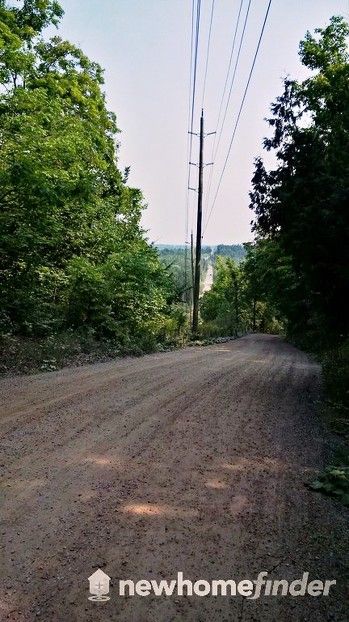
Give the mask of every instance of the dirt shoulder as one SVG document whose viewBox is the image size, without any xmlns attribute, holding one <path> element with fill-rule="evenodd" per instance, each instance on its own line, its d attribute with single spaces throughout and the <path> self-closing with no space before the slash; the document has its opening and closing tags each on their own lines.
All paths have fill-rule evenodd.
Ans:
<svg viewBox="0 0 349 622">
<path fill-rule="evenodd" d="M 3 584 L 0 608 L 0 618 L 14 622 L 47 621 L 207 621 L 238 620 L 279 621 L 345 620 L 345 553 L 348 542 L 348 511 L 333 501 L 311 492 L 304 486 L 324 464 L 329 445 L 315 410 L 320 393 L 320 370 L 306 355 L 275 336 L 251 335 L 232 342 L 98 364 L 37 375 L 1 379 L 2 504 Z M 188 579 L 254 579 L 261 570 L 268 570 L 271 578 L 295 580 L 307 571 L 313 579 L 337 579 L 337 587 L 329 597 L 264 597 L 254 601 L 236 597 L 118 597 L 113 590 L 119 579 L 173 579 L 180 570 Z M 111 600 L 101 606 L 88 601 L 87 577 L 99 566 L 112 577 Z"/>
</svg>

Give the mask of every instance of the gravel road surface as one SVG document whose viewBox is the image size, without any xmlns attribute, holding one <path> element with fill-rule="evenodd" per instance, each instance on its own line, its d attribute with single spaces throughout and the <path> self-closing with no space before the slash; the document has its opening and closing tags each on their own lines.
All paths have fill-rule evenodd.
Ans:
<svg viewBox="0 0 349 622">
<path fill-rule="evenodd" d="M 333 542 L 344 533 L 347 511 L 331 500 L 308 490 L 304 483 L 311 481 L 318 468 L 322 467 L 328 450 L 326 436 L 315 410 L 320 393 L 320 368 L 301 352 L 274 335 L 250 335 L 231 342 L 97 364 L 36 375 L 1 379 L 1 494 L 2 546 L 0 619 L 16 622 L 54 621 L 197 622 L 282 622 L 346 620 L 343 610 L 342 559 L 335 551 Z M 270 578 L 292 580 L 309 571 L 311 579 L 336 579 L 338 583 L 329 597 L 263 597 L 254 601 L 241 596 L 148 596 L 120 597 L 116 592 L 119 579 L 174 579 L 180 571 L 193 582 L 199 579 L 255 579 L 260 571 L 269 571 Z M 102 604 L 88 601 L 88 577 L 100 566 L 111 577 L 110 600 Z"/>
</svg>

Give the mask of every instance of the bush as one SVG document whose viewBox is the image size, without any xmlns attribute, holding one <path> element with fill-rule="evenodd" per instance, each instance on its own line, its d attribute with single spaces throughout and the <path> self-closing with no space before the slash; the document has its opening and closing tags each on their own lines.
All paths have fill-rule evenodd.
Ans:
<svg viewBox="0 0 349 622">
<path fill-rule="evenodd" d="M 334 465 L 326 468 L 323 473 L 320 474 L 317 479 L 310 484 L 310 488 L 328 495 L 335 497 L 345 505 L 349 507 L 349 465 Z"/>
<path fill-rule="evenodd" d="M 330 401 L 340 410 L 349 413 L 349 338 L 343 344 L 325 354 L 323 358 L 323 373 L 325 388 Z"/>
</svg>

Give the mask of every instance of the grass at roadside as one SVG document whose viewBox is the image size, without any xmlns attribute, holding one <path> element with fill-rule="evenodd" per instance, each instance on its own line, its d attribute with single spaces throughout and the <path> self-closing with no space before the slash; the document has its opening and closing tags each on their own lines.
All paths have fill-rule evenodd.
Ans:
<svg viewBox="0 0 349 622">
<path fill-rule="evenodd" d="M 336 437 L 336 444 L 330 464 L 324 470 L 310 485 L 312 489 L 334 497 L 349 508 L 349 344 L 348 339 L 339 347 L 326 353 L 323 358 L 323 374 L 325 393 L 325 399 L 322 409 L 322 417 L 327 427 Z"/>
<path fill-rule="evenodd" d="M 349 451 L 348 447 L 344 445 L 340 445 L 335 451 L 330 465 L 326 467 L 310 485 L 311 489 L 324 493 L 337 499 L 347 507 L 349 507 Z"/>
<path fill-rule="evenodd" d="M 151 350 L 161 349 L 161 345 L 137 344 L 127 341 L 98 340 L 92 335 L 68 331 L 63 333 L 40 338 L 27 338 L 11 336 L 3 336 L 0 340 L 0 375 L 4 375 L 21 373 L 25 374 L 58 370 L 65 366 L 72 366 L 104 361 L 126 355 L 139 356 Z"/>
<path fill-rule="evenodd" d="M 205 346 L 229 341 L 238 337 L 231 337 L 203 338 L 191 339 L 182 335 L 180 339 L 165 343 L 146 340 L 135 343 L 126 339 L 122 341 L 103 340 L 97 339 L 91 334 L 72 331 L 67 331 L 58 334 L 40 338 L 28 338 L 6 335 L 0 337 L 0 376 L 19 374 L 27 374 L 52 371 L 60 369 L 66 366 L 76 366 L 106 361 L 125 356 L 141 356 L 148 353 L 169 351 L 186 346 Z"/>
</svg>

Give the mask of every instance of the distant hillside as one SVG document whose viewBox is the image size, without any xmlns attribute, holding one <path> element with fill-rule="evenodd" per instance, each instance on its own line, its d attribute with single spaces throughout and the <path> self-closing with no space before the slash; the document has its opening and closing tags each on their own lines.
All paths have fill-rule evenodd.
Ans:
<svg viewBox="0 0 349 622">
<path fill-rule="evenodd" d="M 212 246 L 204 245 L 202 248 L 203 255 L 212 254 L 216 257 L 219 256 L 223 256 L 232 258 L 240 262 L 245 256 L 246 252 L 243 244 L 239 244 L 227 245 L 221 244 Z M 176 255 L 181 256 L 185 250 L 185 245 L 157 244 L 155 246 L 159 251 L 161 256 L 166 257 Z M 188 245 L 189 252 L 190 254 L 190 248 Z"/>
<path fill-rule="evenodd" d="M 237 261 L 241 261 L 245 257 L 246 253 L 244 246 L 242 244 L 226 245 L 217 245 L 214 250 L 215 256 L 221 256 L 233 258 Z"/>
<path fill-rule="evenodd" d="M 169 244 L 155 244 L 155 246 L 160 252 L 165 251 L 171 252 L 180 251 L 184 251 L 186 245 L 182 244 L 173 245 Z M 215 246 L 211 246 L 203 245 L 202 248 L 202 252 L 205 253 L 209 253 L 214 252 L 215 248 L 218 248 Z M 187 245 L 187 247 L 190 251 L 190 245 Z"/>
<path fill-rule="evenodd" d="M 180 297 L 186 291 L 192 287 L 191 256 L 191 251 L 190 246 L 165 244 L 154 244 L 158 250 L 161 262 L 164 264 L 169 273 L 171 273 L 175 283 L 177 293 Z M 218 256 L 230 257 L 239 263 L 245 257 L 245 250 L 243 244 L 235 244 L 233 245 L 216 245 L 210 246 L 206 245 L 202 246 L 201 279 L 205 280 L 207 270 L 210 265 L 214 265 L 215 261 Z"/>
</svg>

